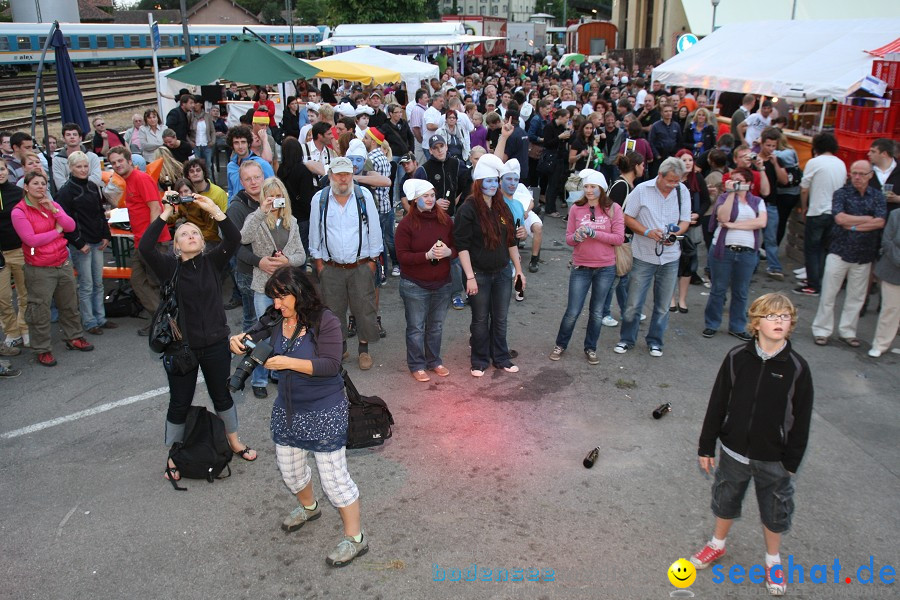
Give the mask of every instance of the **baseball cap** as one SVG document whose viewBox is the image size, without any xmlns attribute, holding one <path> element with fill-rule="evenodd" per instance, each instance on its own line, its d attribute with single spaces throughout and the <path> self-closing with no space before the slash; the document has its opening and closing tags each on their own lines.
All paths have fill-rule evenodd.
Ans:
<svg viewBox="0 0 900 600">
<path fill-rule="evenodd" d="M 429 140 L 429 149 L 433 147 L 438 144 L 446 144 L 445 138 L 441 135 L 437 134 L 432 136 Z"/>
<path fill-rule="evenodd" d="M 415 156 L 413 152 L 408 152 L 402 156 L 399 160 L 399 163 L 402 164 L 415 161 Z"/>
<path fill-rule="evenodd" d="M 332 160 L 329 166 L 329 172 L 334 173 L 353 173 L 354 171 L 353 165 L 349 158 L 343 157 L 337 157 Z"/>
</svg>

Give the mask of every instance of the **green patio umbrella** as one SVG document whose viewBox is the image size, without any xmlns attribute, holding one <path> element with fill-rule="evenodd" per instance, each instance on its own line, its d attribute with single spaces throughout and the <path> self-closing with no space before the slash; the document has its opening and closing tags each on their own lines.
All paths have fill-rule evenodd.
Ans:
<svg viewBox="0 0 900 600">
<path fill-rule="evenodd" d="M 581 64 L 585 62 L 586 58 L 583 54 L 577 53 L 568 53 L 570 54 L 565 54 L 560 58 L 559 65 L 562 66 L 567 66 L 571 64 Z"/>
<path fill-rule="evenodd" d="M 195 85 L 207 85 L 217 79 L 226 79 L 237 82 L 258 85 L 275 84 L 300 78 L 313 78 L 320 70 L 286 53 L 269 46 L 252 35 L 242 34 L 233 40 L 171 73 L 169 77 L 178 81 Z"/>
</svg>

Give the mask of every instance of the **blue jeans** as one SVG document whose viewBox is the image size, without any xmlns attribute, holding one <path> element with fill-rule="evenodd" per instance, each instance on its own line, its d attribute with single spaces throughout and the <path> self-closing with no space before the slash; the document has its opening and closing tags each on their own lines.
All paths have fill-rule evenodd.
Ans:
<svg viewBox="0 0 900 600">
<path fill-rule="evenodd" d="M 273 300 L 264 294 L 253 291 L 253 299 L 256 318 L 259 319 L 263 315 L 268 307 L 273 305 Z M 258 365 L 253 371 L 250 384 L 254 387 L 265 387 L 267 384 L 267 378 L 270 371 Z"/>
<path fill-rule="evenodd" d="M 70 246 L 69 249 L 72 262 L 78 273 L 77 277 L 79 308 L 81 314 L 82 326 L 86 329 L 102 326 L 106 321 L 104 303 L 103 267 L 104 263 L 103 252 L 98 244 L 88 244 L 89 252 L 86 254 Z"/>
<path fill-rule="evenodd" d="M 441 347 L 443 322 L 448 311 L 451 292 L 451 284 L 447 284 L 436 290 L 425 289 L 404 278 L 400 282 L 399 292 L 404 304 L 406 320 L 406 344 L 408 368 L 411 372 L 434 368 L 443 364 L 440 353 Z"/>
<path fill-rule="evenodd" d="M 242 303 L 243 314 L 242 315 L 242 331 L 248 331 L 257 320 L 254 303 L 254 293 L 250 286 L 252 281 L 252 274 L 247 274 L 235 271 L 234 276 Z"/>
<path fill-rule="evenodd" d="M 202 159 L 205 163 L 209 173 L 212 173 L 213 167 L 212 163 L 215 149 L 214 146 L 208 146 L 202 147 L 196 146 L 194 150 L 195 157 Z"/>
<path fill-rule="evenodd" d="M 391 264 L 398 265 L 394 241 L 394 236 L 395 212 L 392 210 L 385 213 L 379 213 L 379 220 L 383 237 L 383 245 L 382 260 L 385 272 L 386 274 L 390 269 Z"/>
<path fill-rule="evenodd" d="M 645 339 L 648 346 L 662 348 L 664 334 L 668 324 L 670 302 L 676 286 L 679 261 L 675 260 L 662 265 L 651 264 L 634 257 L 632 270 L 629 274 L 629 281 L 627 303 L 621 328 L 620 343 L 630 347 L 634 347 L 640 325 L 640 315 L 651 285 L 653 283 L 653 309 L 648 332 Z"/>
<path fill-rule="evenodd" d="M 627 304 L 629 275 L 628 273 L 618 279 L 607 293 L 603 309 L 603 317 L 611 316 L 611 308 L 613 296 L 615 293 L 619 310 L 620 317 L 623 315 Z"/>
<path fill-rule="evenodd" d="M 601 331 L 603 314 L 602 305 L 606 300 L 616 279 L 616 266 L 593 268 L 573 266 L 570 275 L 568 293 L 567 307 L 561 322 L 556 340 L 556 345 L 564 349 L 568 347 L 575 325 L 584 305 L 585 299 L 590 289 L 591 295 L 588 323 L 584 343 L 584 350 L 596 351 L 598 339 Z"/>
<path fill-rule="evenodd" d="M 471 369 L 485 370 L 492 362 L 497 368 L 511 366 L 511 362 L 506 338 L 508 310 L 512 291 L 512 279 L 509 269 L 505 268 L 496 273 L 475 273 L 478 293 L 468 298 L 472 313 L 470 329 L 471 361 Z"/>
<path fill-rule="evenodd" d="M 804 251 L 807 274 L 808 287 L 812 288 L 817 291 L 821 291 L 821 282 L 824 271 L 825 260 L 830 242 L 833 219 L 831 213 L 806 218 L 804 236 Z"/>
<path fill-rule="evenodd" d="M 729 310 L 729 332 L 745 332 L 747 323 L 747 311 L 750 280 L 759 260 L 757 251 L 734 252 L 726 247 L 722 259 L 711 255 L 709 261 L 711 272 L 711 287 L 705 311 L 705 327 L 716 331 L 721 326 L 726 293 L 731 288 L 731 302 Z"/>
<path fill-rule="evenodd" d="M 766 253 L 767 267 L 767 271 L 772 272 L 782 272 L 783 269 L 778 256 L 778 247 L 777 234 L 779 222 L 779 212 L 777 204 L 773 203 L 766 205 L 767 209 L 767 224 L 763 233 L 764 241 L 764 248 Z"/>
<path fill-rule="evenodd" d="M 451 264 L 451 289 L 452 297 L 457 297 L 464 298 L 463 273 L 461 265 L 458 257 L 452 259 Z"/>
</svg>

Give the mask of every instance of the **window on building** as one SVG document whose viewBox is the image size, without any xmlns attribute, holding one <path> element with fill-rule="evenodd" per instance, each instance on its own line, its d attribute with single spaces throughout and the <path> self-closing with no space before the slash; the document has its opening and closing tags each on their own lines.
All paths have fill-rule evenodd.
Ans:
<svg viewBox="0 0 900 600">
<path fill-rule="evenodd" d="M 479 11 L 480 13 L 480 15 L 485 16 L 486 14 L 486 7 L 482 6 Z"/>
<path fill-rule="evenodd" d="M 655 45 L 653 38 L 653 24 L 655 5 L 654 0 L 648 0 L 646 6 L 646 24 L 643 42 L 643 47 L 650 47 Z"/>
<path fill-rule="evenodd" d="M 491 15 L 493 16 L 497 16 L 498 14 L 498 7 L 496 6 L 491 6 Z"/>
</svg>

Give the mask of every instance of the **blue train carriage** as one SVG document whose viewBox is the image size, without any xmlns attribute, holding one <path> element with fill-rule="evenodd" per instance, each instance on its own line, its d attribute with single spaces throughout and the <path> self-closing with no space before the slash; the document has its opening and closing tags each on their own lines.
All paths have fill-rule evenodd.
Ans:
<svg viewBox="0 0 900 600">
<path fill-rule="evenodd" d="M 118 63 L 132 61 L 142 68 L 151 64 L 152 50 L 148 25 L 100 24 L 78 24 L 64 23 L 59 25 L 66 39 L 71 60 L 78 66 Z M 7 76 L 35 69 L 50 28 L 48 23 L 1 23 L 0 28 L 0 73 Z M 189 27 L 191 51 L 194 56 L 202 55 L 226 43 L 233 37 L 242 34 L 242 26 L 194 25 Z M 157 54 L 162 66 L 183 58 L 183 30 L 181 25 L 159 25 L 161 44 Z M 322 26 L 294 26 L 293 31 L 295 53 L 306 53 L 318 50 L 316 43 L 330 36 L 329 28 Z M 270 45 L 286 52 L 291 52 L 291 29 L 286 26 L 260 26 L 251 28 Z M 53 52 L 48 52 L 47 61 L 54 62 Z"/>
</svg>

